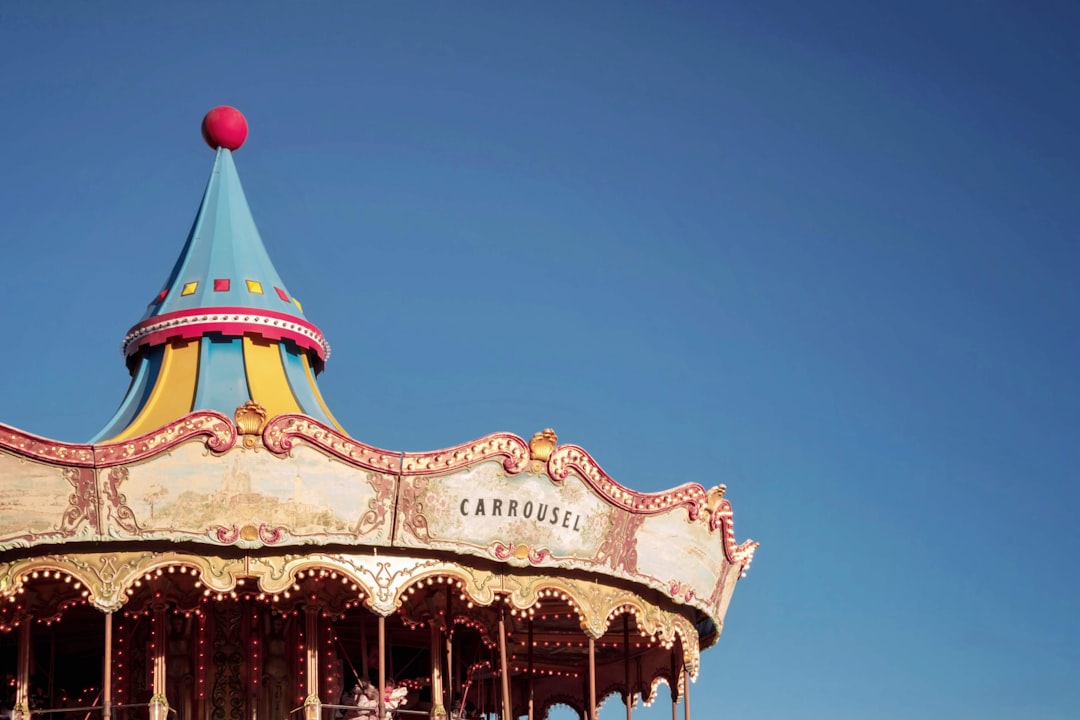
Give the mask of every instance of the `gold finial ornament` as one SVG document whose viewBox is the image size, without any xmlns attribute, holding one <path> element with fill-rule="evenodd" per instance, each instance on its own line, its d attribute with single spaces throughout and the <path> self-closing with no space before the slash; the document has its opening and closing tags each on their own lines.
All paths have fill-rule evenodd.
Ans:
<svg viewBox="0 0 1080 720">
<path fill-rule="evenodd" d="M 707 511 L 707 515 L 702 517 L 709 517 L 716 512 L 725 494 L 727 489 L 725 484 L 720 484 L 709 489 L 706 494 L 705 507 Z"/>
<path fill-rule="evenodd" d="M 236 409 L 234 415 L 238 431 L 243 438 L 244 448 L 253 448 L 256 444 L 256 437 L 261 434 L 267 419 L 267 412 L 260 404 L 254 401 L 249 401 Z"/>
<path fill-rule="evenodd" d="M 557 444 L 558 439 L 556 434 L 553 429 L 548 428 L 534 434 L 529 442 L 530 454 L 533 460 L 545 462 L 549 459 Z"/>
</svg>

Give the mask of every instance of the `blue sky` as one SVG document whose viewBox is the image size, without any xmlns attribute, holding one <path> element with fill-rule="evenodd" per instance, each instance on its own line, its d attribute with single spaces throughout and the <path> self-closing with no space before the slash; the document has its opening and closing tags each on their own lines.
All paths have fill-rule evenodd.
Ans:
<svg viewBox="0 0 1080 720">
<path fill-rule="evenodd" d="M 1077 575 L 1080 444 L 1080 202 L 1080 5 L 996 2 L 916 2 L 301 4 L 5 3 L 0 9 L 3 166 L 0 176 L 0 282 L 6 303 L 6 372 L 0 374 L 0 422 L 62 440 L 85 441 L 107 421 L 127 386 L 118 344 L 163 282 L 185 238 L 214 157 L 198 136 L 201 116 L 218 103 L 243 109 L 252 131 L 235 159 L 261 234 L 284 280 L 335 348 L 320 384 L 333 412 L 354 437 L 389 449 L 434 449 L 503 429 L 526 436 L 546 426 L 589 450 L 620 483 L 648 492 L 690 481 L 728 485 L 737 536 L 764 543 L 691 692 L 695 718 L 785 718 L 1073 718 L 1080 703 L 1080 622 Z M 665 702 L 635 718 L 670 718 Z M 623 717 L 614 702 L 600 720 Z"/>
</svg>

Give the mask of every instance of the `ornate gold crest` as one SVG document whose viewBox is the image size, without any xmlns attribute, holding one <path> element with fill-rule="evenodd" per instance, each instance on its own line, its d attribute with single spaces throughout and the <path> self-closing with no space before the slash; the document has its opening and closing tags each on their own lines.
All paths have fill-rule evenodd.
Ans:
<svg viewBox="0 0 1080 720">
<path fill-rule="evenodd" d="M 537 461 L 546 462 L 550 457 L 557 445 L 558 438 L 553 429 L 548 428 L 534 434 L 529 442 L 530 452 L 532 459 Z"/>
<path fill-rule="evenodd" d="M 238 431 L 243 440 L 243 446 L 250 449 L 256 447 L 257 437 L 261 434 L 267 419 L 267 412 L 260 404 L 254 401 L 249 401 L 236 409 L 234 415 Z"/>
</svg>

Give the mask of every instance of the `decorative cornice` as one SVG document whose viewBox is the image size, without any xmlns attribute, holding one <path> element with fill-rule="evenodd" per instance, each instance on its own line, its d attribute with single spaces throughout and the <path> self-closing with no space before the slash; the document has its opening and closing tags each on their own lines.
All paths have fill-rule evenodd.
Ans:
<svg viewBox="0 0 1080 720">
<path fill-rule="evenodd" d="M 547 462 L 548 475 L 555 481 L 563 481 L 573 472 L 598 493 L 612 504 L 634 514 L 653 515 L 670 511 L 678 507 L 685 507 L 691 521 L 706 521 L 711 532 L 719 530 L 722 536 L 725 555 L 729 562 L 741 565 L 743 572 L 747 569 L 758 544 L 750 541 L 737 545 L 734 534 L 731 503 L 722 497 L 726 486 L 722 485 L 707 491 L 701 484 L 689 483 L 658 493 L 640 493 L 627 488 L 611 478 L 583 448 L 573 445 L 562 445 L 554 450 Z"/>
<path fill-rule="evenodd" d="M 477 463 L 497 458 L 502 458 L 502 464 L 507 473 L 515 474 L 525 470 L 528 466 L 530 455 L 529 445 L 521 438 L 511 433 L 494 433 L 468 443 L 437 451 L 421 453 L 402 453 L 402 475 L 426 475 L 439 474 L 458 469 Z"/>
<path fill-rule="evenodd" d="M 698 520 L 706 498 L 706 490 L 698 483 L 688 483 L 671 490 L 655 493 L 640 493 L 627 488 L 611 478 L 583 448 L 575 445 L 561 445 L 551 454 L 547 466 L 550 477 L 556 481 L 565 480 L 572 471 L 603 497 L 616 506 L 633 513 L 650 515 L 669 511 L 680 506 L 686 507 L 691 520 Z"/>
<path fill-rule="evenodd" d="M 269 340 L 289 339 L 295 342 L 301 347 L 314 351 L 323 363 L 330 356 L 330 346 L 319 329 L 311 323 L 289 314 L 268 310 L 240 307 L 218 307 L 176 311 L 155 316 L 132 327 L 124 338 L 122 349 L 125 356 L 133 355 L 140 347 L 160 344 L 174 338 L 188 340 L 198 338 L 207 333 L 216 332 L 229 337 L 241 336 L 246 333 L 257 334 Z"/>
<path fill-rule="evenodd" d="M 196 411 L 154 431 L 129 440 L 91 444 L 72 444 L 46 439 L 0 424 L 0 450 L 6 450 L 20 456 L 52 464 L 73 467 L 106 467 L 141 460 L 161 453 L 194 437 L 205 436 L 207 448 L 216 453 L 226 453 L 236 442 L 237 433 L 235 425 L 222 414 L 212 411 Z"/>
<path fill-rule="evenodd" d="M 264 427 L 262 437 L 264 446 L 274 454 L 287 455 L 292 449 L 296 441 L 301 440 L 351 465 L 379 473 L 398 474 L 401 466 L 402 453 L 383 450 L 354 440 L 334 429 L 308 416 L 299 414 L 283 414 L 275 417 Z"/>
<path fill-rule="evenodd" d="M 0 449 L 9 451 L 20 456 L 58 465 L 85 467 L 92 467 L 94 463 L 94 450 L 92 445 L 63 443 L 30 434 L 12 427 L 0 424 Z"/>
<path fill-rule="evenodd" d="M 528 445 L 519 437 L 510 433 L 496 433 L 454 447 L 430 452 L 412 453 L 384 450 L 357 441 L 305 415 L 285 414 L 273 418 L 263 429 L 263 442 L 265 447 L 276 454 L 288 454 L 299 439 L 352 465 L 377 472 L 405 476 L 423 476 L 440 474 L 463 468 L 476 463 L 501 458 L 504 469 L 513 475 L 527 468 L 530 455 Z"/>
<path fill-rule="evenodd" d="M 495 433 L 461 445 L 433 452 L 409 453 L 383 450 L 357 441 L 303 414 L 286 414 L 275 417 L 262 427 L 262 445 L 275 454 L 287 456 L 298 439 L 348 464 L 386 476 L 419 477 L 442 474 L 494 459 L 501 459 L 503 470 L 512 475 L 532 467 L 533 471 L 544 472 L 543 462 L 523 439 L 510 433 Z M 546 461 L 546 472 L 553 482 L 560 483 L 573 473 L 610 504 L 639 517 L 660 514 L 684 507 L 690 520 L 704 522 L 712 533 L 719 531 L 726 560 L 738 566 L 742 575 L 748 569 L 759 543 L 747 540 L 740 544 L 735 538 L 731 503 L 724 497 L 725 487 L 721 485 L 708 490 L 693 482 L 659 493 L 640 493 L 626 488 L 609 476 L 585 450 L 572 444 L 554 447 Z M 213 411 L 197 411 L 150 433 L 129 440 L 86 445 L 52 441 L 0 424 L 0 448 L 23 457 L 65 467 L 104 468 L 146 460 L 194 438 L 203 438 L 207 450 L 218 455 L 233 449 L 238 440 L 238 428 L 230 418 Z"/>
<path fill-rule="evenodd" d="M 92 446 L 96 466 L 101 467 L 130 463 L 160 454 L 182 443 L 197 437 L 203 437 L 208 450 L 216 454 L 225 453 L 233 447 L 237 440 L 237 430 L 232 421 L 222 414 L 214 411 L 196 411 L 147 434 L 128 440 L 99 444 Z"/>
<path fill-rule="evenodd" d="M 630 590 L 606 584 L 604 578 L 579 579 L 509 567 L 494 572 L 462 562 L 400 556 L 383 558 L 369 553 L 317 553 L 225 557 L 179 550 L 164 552 L 110 551 L 46 555 L 0 563 L 0 600 L 23 593 L 23 587 L 36 581 L 41 570 L 60 571 L 87 586 L 89 603 L 104 611 L 118 610 L 126 601 L 127 591 L 162 575 L 162 571 L 183 566 L 198 571 L 199 579 L 210 592 L 227 593 L 236 589 L 239 578 L 256 578 L 259 591 L 271 595 L 286 592 L 305 575 L 324 570 L 341 574 L 340 583 L 354 583 L 353 593 L 367 598 L 366 606 L 385 616 L 403 607 L 415 591 L 444 585 L 478 606 L 492 606 L 504 595 L 514 609 L 528 609 L 551 598 L 569 602 L 578 616 L 582 631 L 596 639 L 603 637 L 621 614 L 632 614 L 638 632 L 670 647 L 680 637 L 684 648 L 696 659 L 698 647 L 695 627 L 677 611 L 666 610 Z"/>
</svg>

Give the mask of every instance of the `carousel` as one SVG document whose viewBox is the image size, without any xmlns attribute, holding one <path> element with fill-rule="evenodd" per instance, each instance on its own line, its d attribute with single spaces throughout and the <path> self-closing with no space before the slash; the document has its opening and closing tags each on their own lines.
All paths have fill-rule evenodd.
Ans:
<svg viewBox="0 0 1080 720">
<path fill-rule="evenodd" d="M 188 239 L 164 285 L 148 289 L 148 308 L 122 341 L 131 383 L 115 414 L 89 444 L 51 441 L 0 423 L 0 706 L 12 718 L 42 715 L 58 720 L 323 720 L 394 717 L 540 719 L 560 704 L 591 720 L 608 697 L 625 703 L 626 715 L 668 693 L 673 715 L 699 671 L 700 652 L 717 642 L 732 593 L 751 562 L 756 543 L 735 541 L 725 488 L 685 484 L 660 493 L 637 493 L 613 480 L 582 447 L 560 443 L 550 428 L 528 439 L 500 432 L 446 450 L 418 453 L 382 450 L 351 438 L 334 419 L 315 381 L 330 356 L 330 345 L 279 277 L 256 230 L 232 157 L 247 137 L 247 123 L 236 109 L 221 106 L 205 117 L 202 134 L 217 156 Z"/>
</svg>

